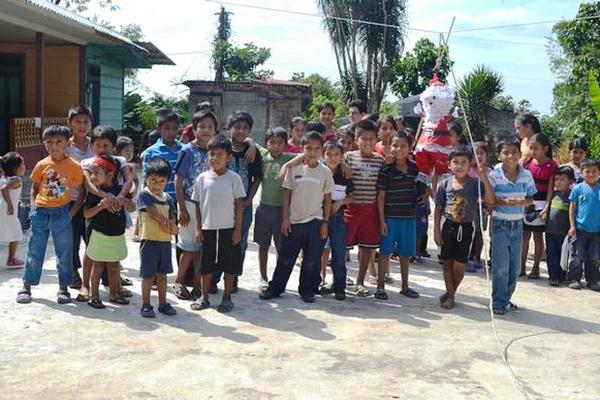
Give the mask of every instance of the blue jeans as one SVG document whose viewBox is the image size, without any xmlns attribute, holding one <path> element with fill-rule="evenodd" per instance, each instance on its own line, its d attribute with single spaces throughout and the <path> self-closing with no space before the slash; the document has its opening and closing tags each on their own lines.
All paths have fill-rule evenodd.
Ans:
<svg viewBox="0 0 600 400">
<path fill-rule="evenodd" d="M 337 216 L 331 216 L 328 227 L 328 243 L 331 250 L 331 268 L 333 272 L 334 280 L 333 287 L 335 291 L 344 291 L 346 287 L 346 249 L 346 226 L 342 214 Z"/>
<path fill-rule="evenodd" d="M 248 245 L 248 240 L 249 230 L 253 219 L 253 215 L 252 204 L 243 209 L 242 223 L 241 232 L 241 240 L 240 242 L 242 255 L 241 255 L 242 273 L 239 274 L 242 275 L 245 256 Z M 221 278 L 223 273 L 222 269 L 218 269 L 220 270 L 213 273 L 213 284 L 215 285 L 219 282 Z M 237 277 L 236 280 L 237 283 Z"/>
<path fill-rule="evenodd" d="M 282 234 L 281 249 L 274 272 L 273 277 L 269 285 L 269 289 L 274 295 L 278 295 L 285 291 L 286 286 L 300 251 L 303 250 L 303 262 L 301 267 L 298 293 L 302 296 L 308 296 L 313 295 L 317 292 L 320 281 L 321 257 L 324 242 L 320 237 L 320 229 L 323 222 L 317 218 L 309 222 L 291 225 L 291 231 L 287 237 Z"/>
<path fill-rule="evenodd" d="M 582 276 L 582 265 L 585 265 L 585 277 L 588 286 L 598 282 L 599 269 L 599 242 L 600 242 L 598 233 L 592 233 L 577 229 L 575 245 L 576 251 L 571 260 L 569 267 L 568 279 L 571 281 L 580 281 Z"/>
<path fill-rule="evenodd" d="M 561 251 L 563 243 L 565 239 L 566 235 L 555 234 L 551 233 L 545 233 L 546 240 L 547 266 L 550 280 L 559 280 L 563 279 L 563 271 L 560 265 L 561 255 Z"/>
<path fill-rule="evenodd" d="M 31 230 L 28 243 L 28 248 L 27 261 L 23 278 L 24 283 L 30 285 L 38 285 L 40 281 L 48 241 L 50 232 L 52 234 L 57 262 L 58 279 L 60 287 L 66 287 L 72 283 L 73 275 L 73 256 L 72 258 L 73 240 L 71 220 L 69 214 L 70 206 L 66 205 L 61 207 L 55 208 L 35 207 L 31 213 Z"/>
<path fill-rule="evenodd" d="M 508 304 L 515 290 L 520 271 L 523 233 L 522 220 L 513 221 L 494 219 L 492 220 L 491 239 L 493 243 L 492 250 L 492 304 L 493 308 L 505 308 Z"/>
</svg>

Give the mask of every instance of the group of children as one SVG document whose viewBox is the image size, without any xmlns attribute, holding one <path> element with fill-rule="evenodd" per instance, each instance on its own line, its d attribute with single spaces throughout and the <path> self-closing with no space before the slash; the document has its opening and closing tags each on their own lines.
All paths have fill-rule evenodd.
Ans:
<svg viewBox="0 0 600 400">
<path fill-rule="evenodd" d="M 121 263 L 127 256 L 125 230 L 133 225 L 130 213 L 137 209 L 136 240 L 140 240 L 140 275 L 142 279 L 142 317 L 155 317 L 150 297 L 153 286 L 158 290 L 158 311 L 169 316 L 177 312 L 167 301 L 167 275 L 172 273 L 172 238 L 176 235 L 178 271 L 172 287 L 177 298 L 191 301 L 192 310 L 206 310 L 222 276 L 224 281 L 223 297 L 217 311 L 228 312 L 234 308 L 231 295 L 237 291 L 237 278 L 242 274 L 250 227 L 254 220 L 253 240 L 259 247 L 260 299 L 278 298 L 285 290 L 296 261 L 302 254 L 298 292 L 305 302 L 314 302 L 316 294 L 333 293 L 337 300 L 345 300 L 347 284 L 353 285 L 356 296 L 371 295 L 364 282 L 369 269 L 376 283 L 375 298 L 385 301 L 391 257 L 399 259 L 401 275 L 401 294 L 414 299 L 420 295 L 409 286 L 409 264 L 425 253 L 429 197 L 435 202 L 433 229 L 446 289 L 439 302 L 444 309 L 454 308 L 456 293 L 466 270 L 482 268 L 483 235 L 491 215 L 491 259 L 494 314 L 519 309 L 511 300 L 519 274 L 523 273 L 531 231 L 535 242 L 534 268 L 528 277 L 539 278 L 539 263 L 544 247 L 542 232 L 545 233 L 550 284 L 556 286 L 566 279 L 572 288 L 581 288 L 582 264 L 588 288 L 597 291 L 600 223 L 600 195 L 598 162 L 587 157 L 586 142 L 577 137 L 571 144 L 569 165 L 560 166 L 552 159 L 551 144 L 532 115 L 519 116 L 514 124 L 523 141 L 501 141 L 497 147 L 498 166 L 491 170 L 487 165 L 488 149 L 481 141 L 466 147 L 459 124 L 449 125 L 453 148 L 448 157 L 447 174 L 431 178 L 418 169 L 412 150 L 414 137 L 394 117 L 369 115 L 362 100 L 349 103 L 349 126 L 333 129 L 334 106 L 327 102 L 319 107 L 321 121 L 308 123 L 299 117 L 293 119 L 288 130 L 278 127 L 266 131 L 264 147 L 250 138 L 254 119 L 245 111 L 229 115 L 225 132 L 220 134 L 218 120 L 210 104 L 202 103 L 192 119 L 184 145 L 178 140 L 180 117 L 172 110 L 161 110 L 157 117 L 158 140 L 142 153 L 142 179 L 135 168 L 133 142 L 107 126 L 91 128 L 92 112 L 81 103 L 69 109 L 67 126 L 51 125 L 43 131 L 43 142 L 48 156 L 35 165 L 31 174 L 31 222 L 26 263 L 16 257 L 17 243 L 23 238 L 17 212 L 25 166 L 22 157 L 13 151 L 2 158 L 0 217 L 0 241 L 9 243 L 7 267 L 25 267 L 23 286 L 17 296 L 17 303 L 31 303 L 31 287 L 39 284 L 49 235 L 53 237 L 59 281 L 58 303 L 70 303 L 69 287 L 81 289 L 77 298 L 95 308 L 105 308 L 99 293 L 100 282 L 109 287 L 109 302 L 126 305 L 132 292 L 122 287 L 132 282 L 120 275 Z M 346 275 L 347 249 L 358 245 L 359 268 L 355 283 Z M 276 265 L 270 281 L 267 266 L 271 242 L 277 251 Z M 333 283 L 325 282 L 328 264 L 333 272 Z M 260 202 L 254 214 L 253 201 L 260 187 Z M 78 248 L 83 238 L 86 248 L 82 262 Z M 375 257 L 379 268 L 372 268 Z"/>
</svg>

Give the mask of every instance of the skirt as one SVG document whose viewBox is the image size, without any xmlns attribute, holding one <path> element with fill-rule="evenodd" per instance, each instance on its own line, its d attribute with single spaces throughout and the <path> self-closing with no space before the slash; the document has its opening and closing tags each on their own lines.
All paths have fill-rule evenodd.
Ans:
<svg viewBox="0 0 600 400">
<path fill-rule="evenodd" d="M 86 252 L 87 256 L 94 261 L 99 262 L 117 262 L 126 258 L 128 253 L 124 234 L 116 236 L 111 236 L 103 234 L 93 229 Z"/>
<path fill-rule="evenodd" d="M 21 224 L 18 218 L 18 207 L 15 207 L 13 215 L 8 215 L 7 210 L 6 203 L 0 201 L 0 243 L 5 243 L 18 242 L 23 240 L 23 234 Z"/>
</svg>

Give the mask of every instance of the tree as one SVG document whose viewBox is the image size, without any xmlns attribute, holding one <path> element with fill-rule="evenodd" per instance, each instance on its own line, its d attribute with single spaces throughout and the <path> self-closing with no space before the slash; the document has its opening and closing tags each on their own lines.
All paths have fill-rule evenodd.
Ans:
<svg viewBox="0 0 600 400">
<path fill-rule="evenodd" d="M 54 0 L 54 5 L 59 5 L 67 9 L 73 10 L 78 13 L 83 13 L 89 10 L 89 6 L 92 0 Z M 109 9 L 111 11 L 115 11 L 119 9 L 119 7 L 114 0 L 97 0 L 95 2 L 98 7 L 103 8 Z"/>
<path fill-rule="evenodd" d="M 465 75 L 463 79 L 459 82 L 458 90 L 464 102 L 464 112 L 472 133 L 475 140 L 491 139 L 487 122 L 487 113 L 493 99 L 503 92 L 503 79 L 501 74 L 484 65 L 476 66 L 473 71 Z"/>
<path fill-rule="evenodd" d="M 218 56 L 223 55 L 222 51 L 219 53 L 215 50 L 226 42 L 227 44 L 231 34 L 230 16 L 232 13 L 225 10 L 225 9 L 222 5 L 220 11 L 218 14 L 218 23 L 217 32 L 213 41 L 213 47 L 212 62 L 215 73 L 215 81 L 223 81 L 225 69 L 223 64 L 224 60 Z"/>
<path fill-rule="evenodd" d="M 307 76 L 303 73 L 294 73 L 291 79 L 293 81 L 311 84 L 312 88 L 312 100 L 310 105 L 304 116 L 307 120 L 311 121 L 318 120 L 318 109 L 319 105 L 325 102 L 329 102 L 333 104 L 336 110 L 335 125 L 341 125 L 346 115 L 346 104 L 343 98 L 341 89 L 338 84 L 334 84 L 327 78 L 315 73 L 311 74 Z"/>
<path fill-rule="evenodd" d="M 594 17 L 600 14 L 600 2 L 581 3 L 576 19 L 555 24 L 553 28 L 553 37 L 548 48 L 551 64 L 551 68 L 557 79 L 553 92 L 553 118 L 560 122 L 563 137 L 568 139 L 577 136 L 583 136 L 587 139 L 591 155 L 595 157 L 600 157 L 600 123 L 593 109 L 590 95 L 588 78 L 590 74 L 597 79 L 600 75 L 600 20 Z"/>
<path fill-rule="evenodd" d="M 371 111 L 376 112 L 384 98 L 393 64 L 403 48 L 405 32 L 408 23 L 406 16 L 406 0 L 317 0 L 318 7 L 324 16 L 323 23 L 325 29 L 329 35 L 336 59 L 341 84 L 344 89 L 345 101 L 354 98 L 361 98 L 368 101 Z M 376 24 L 367 24 L 358 21 L 374 22 Z"/>
<path fill-rule="evenodd" d="M 221 60 L 221 64 L 226 74 L 227 79 L 232 81 L 251 80 L 258 80 L 263 77 L 275 75 L 272 70 L 258 70 L 257 68 L 263 64 L 270 57 L 271 53 L 270 48 L 258 47 L 251 42 L 245 43 L 243 47 L 239 47 L 227 42 L 221 42 L 215 47 L 214 58 Z"/>
<path fill-rule="evenodd" d="M 510 112 L 511 113 L 515 113 L 515 106 L 514 99 L 509 95 L 504 95 L 500 94 L 494 97 L 490 103 L 490 106 L 502 111 Z"/>
<path fill-rule="evenodd" d="M 390 75 L 391 89 L 394 94 L 399 97 L 406 97 L 419 94 L 425 90 L 434 73 L 438 58 L 446 50 L 441 46 L 437 46 L 427 38 L 421 38 L 416 42 L 412 52 L 408 52 L 402 57 L 397 59 L 393 65 L 392 71 Z M 440 62 L 439 69 L 437 73 L 440 80 L 444 81 L 450 69 L 451 64 L 447 57 L 441 57 Z"/>
</svg>

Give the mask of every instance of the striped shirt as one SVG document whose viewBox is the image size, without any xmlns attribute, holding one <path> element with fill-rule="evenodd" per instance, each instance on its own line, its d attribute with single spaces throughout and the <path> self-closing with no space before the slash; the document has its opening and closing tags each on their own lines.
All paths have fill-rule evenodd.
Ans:
<svg viewBox="0 0 600 400">
<path fill-rule="evenodd" d="M 352 151 L 345 154 L 346 161 L 352 170 L 352 181 L 354 188 L 354 204 L 372 204 L 376 202 L 377 190 L 377 181 L 379 172 L 384 164 L 384 159 L 378 153 L 372 153 L 372 157 L 365 157 L 361 156 L 359 151 Z"/>
<path fill-rule="evenodd" d="M 416 214 L 417 197 L 426 192 L 426 177 L 419 173 L 416 163 L 408 160 L 407 165 L 407 173 L 401 171 L 393 164 L 384 166 L 379 173 L 377 184 L 377 190 L 385 192 L 384 213 L 385 217 L 398 218 L 414 218 Z"/>
<path fill-rule="evenodd" d="M 530 172 L 519 165 L 518 168 L 518 173 L 515 183 L 511 182 L 506 176 L 503 169 L 502 164 L 498 164 L 489 175 L 490 184 L 498 201 L 502 201 L 511 198 L 522 199 L 526 197 L 531 197 L 537 192 L 533 178 Z M 514 221 L 524 219 L 524 206 L 515 206 L 503 205 L 495 207 L 491 215 L 493 219 Z"/>
</svg>

